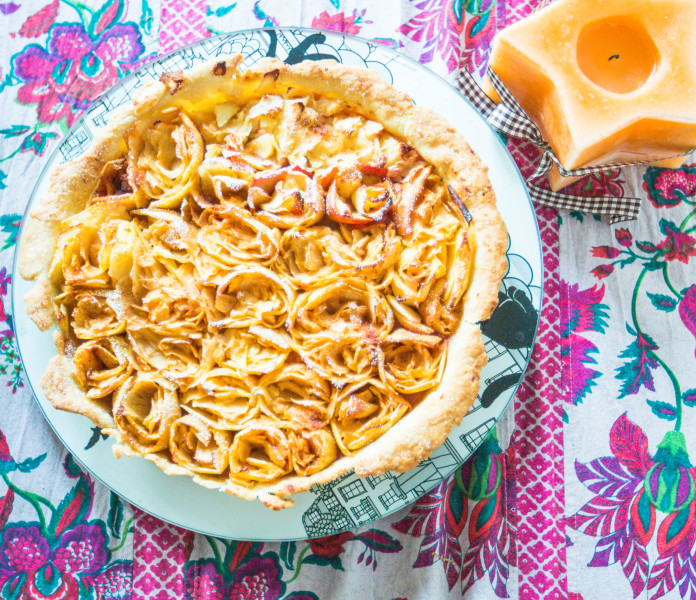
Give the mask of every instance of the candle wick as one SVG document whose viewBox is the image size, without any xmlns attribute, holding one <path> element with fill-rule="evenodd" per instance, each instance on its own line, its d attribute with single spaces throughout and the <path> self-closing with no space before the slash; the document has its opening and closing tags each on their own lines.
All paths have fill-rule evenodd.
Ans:
<svg viewBox="0 0 696 600">
<path fill-rule="evenodd" d="M 619 54 L 615 54 L 611 56 L 610 56 L 608 60 L 610 61 L 614 59 L 619 59 L 620 57 L 620 55 Z"/>
</svg>

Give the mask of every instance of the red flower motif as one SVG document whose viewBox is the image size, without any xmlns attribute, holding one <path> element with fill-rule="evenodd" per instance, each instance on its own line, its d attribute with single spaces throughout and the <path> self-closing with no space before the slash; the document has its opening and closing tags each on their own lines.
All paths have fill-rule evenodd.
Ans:
<svg viewBox="0 0 696 600">
<path fill-rule="evenodd" d="M 689 256 L 696 256 L 696 239 L 691 236 L 680 231 L 675 224 L 662 218 L 660 225 L 662 232 L 667 236 L 664 240 L 657 244 L 657 248 L 662 252 L 667 261 L 678 260 L 686 264 L 689 260 Z"/>
<path fill-rule="evenodd" d="M 592 256 L 596 257 L 613 259 L 619 256 L 620 252 L 618 249 L 611 246 L 598 246 L 591 249 Z"/>
<path fill-rule="evenodd" d="M 615 236 L 618 243 L 625 247 L 630 247 L 632 244 L 632 236 L 631 232 L 627 229 L 623 228 L 618 228 L 615 232 Z"/>
<path fill-rule="evenodd" d="M 600 265 L 596 267 L 590 271 L 597 279 L 602 279 L 610 275 L 614 270 L 614 266 L 610 264 L 603 264 L 605 265 Z"/>
<path fill-rule="evenodd" d="M 280 579 L 280 571 L 277 559 L 271 552 L 260 557 L 253 557 L 238 569 L 235 575 L 234 581 L 228 592 L 228 600 L 276 600 L 284 593 L 285 585 Z"/>
<path fill-rule="evenodd" d="M 324 557 L 329 559 L 337 557 L 344 551 L 344 544 L 356 537 L 352 532 L 344 532 L 342 533 L 320 538 L 309 540 L 310 547 L 313 554 Z"/>
<path fill-rule="evenodd" d="M 688 197 L 696 194 L 696 165 L 684 165 L 678 169 L 665 169 L 654 167 L 649 167 L 644 175 L 643 187 L 646 191 L 649 199 L 656 208 L 665 207 L 671 208 L 677 206 Z"/>
<path fill-rule="evenodd" d="M 605 195 L 619 197 L 623 196 L 624 191 L 622 185 L 625 182 L 619 178 L 621 171 L 619 168 L 592 174 L 591 174 L 570 185 L 566 190 L 569 194 L 588 197 Z"/>
<path fill-rule="evenodd" d="M 312 19 L 312 27 L 342 32 L 353 35 L 357 35 L 360 31 L 363 17 L 365 13 L 365 8 L 359 15 L 356 8 L 351 16 L 345 16 L 344 12 L 340 12 L 330 16 L 327 11 L 324 11 Z"/>
</svg>

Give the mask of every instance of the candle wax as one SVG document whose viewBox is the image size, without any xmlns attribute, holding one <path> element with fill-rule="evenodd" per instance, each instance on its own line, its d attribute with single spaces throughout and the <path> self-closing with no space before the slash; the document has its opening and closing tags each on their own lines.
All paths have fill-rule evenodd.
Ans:
<svg viewBox="0 0 696 600">
<path fill-rule="evenodd" d="M 696 147 L 696 26 L 696 0 L 558 0 L 540 11 L 500 32 L 495 38 L 490 57 L 490 65 L 538 127 L 566 169 L 623 160 L 655 160 L 659 166 L 677 167 L 685 158 L 668 158 Z M 553 189 L 559 189 L 571 182 L 556 171 L 549 176 Z M 498 102 L 497 96 L 488 83 L 484 89 Z"/>
</svg>

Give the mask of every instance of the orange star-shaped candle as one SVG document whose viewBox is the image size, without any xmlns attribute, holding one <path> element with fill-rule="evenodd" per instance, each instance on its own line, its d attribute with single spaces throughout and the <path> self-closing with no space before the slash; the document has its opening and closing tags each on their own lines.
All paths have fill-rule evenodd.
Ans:
<svg viewBox="0 0 696 600">
<path fill-rule="evenodd" d="M 495 39 L 489 64 L 539 128 L 564 167 L 570 169 L 616 161 L 663 159 L 696 148 L 696 0 L 558 0 L 540 11 L 500 32 Z M 553 189 L 559 189 L 570 182 L 556 172 L 549 175 Z M 680 166 L 684 157 L 656 163 L 668 167 Z"/>
</svg>

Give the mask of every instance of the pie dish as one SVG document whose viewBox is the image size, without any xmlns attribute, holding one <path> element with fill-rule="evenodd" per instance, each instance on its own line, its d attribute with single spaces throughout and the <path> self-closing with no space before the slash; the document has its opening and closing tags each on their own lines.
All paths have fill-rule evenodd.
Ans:
<svg viewBox="0 0 696 600">
<path fill-rule="evenodd" d="M 57 349 L 41 385 L 55 407 L 84 414 L 117 439 L 116 452 L 142 455 L 170 474 L 191 474 L 198 483 L 279 508 L 289 505 L 288 496 L 353 469 L 360 476 L 407 470 L 429 455 L 459 423 L 476 396 L 480 370 L 486 359 L 477 323 L 491 315 L 504 269 L 507 238 L 484 167 L 458 133 L 431 111 L 417 106 L 369 71 L 322 60 L 289 66 L 269 58 L 242 72 L 238 56 L 168 75 L 142 89 L 130 105 L 119 110 L 85 154 L 55 171 L 50 190 L 30 216 L 20 250 L 19 273 L 37 283 L 26 299 L 28 314 L 43 331 L 58 321 Z"/>
</svg>

